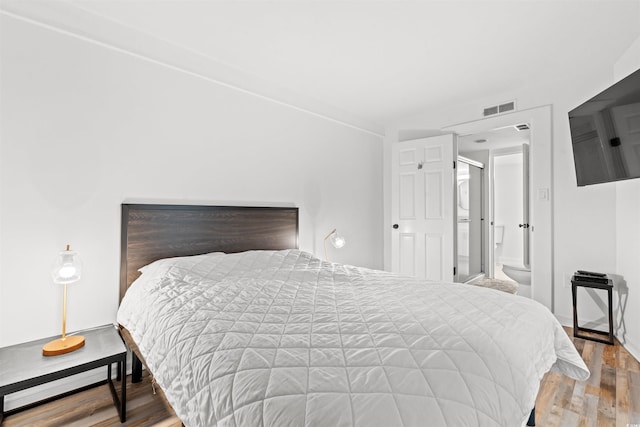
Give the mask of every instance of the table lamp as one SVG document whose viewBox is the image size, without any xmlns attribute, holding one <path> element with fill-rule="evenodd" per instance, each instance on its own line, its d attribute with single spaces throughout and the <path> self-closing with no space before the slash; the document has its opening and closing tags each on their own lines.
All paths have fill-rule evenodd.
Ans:
<svg viewBox="0 0 640 427">
<path fill-rule="evenodd" d="M 82 264 L 77 252 L 69 250 L 71 246 L 67 245 L 66 250 L 60 252 L 56 258 L 51 272 L 54 283 L 63 285 L 62 337 L 49 342 L 43 347 L 43 356 L 50 356 L 60 355 L 74 351 L 84 346 L 85 340 L 83 336 L 66 336 L 66 329 L 67 285 L 79 280 L 81 276 Z"/>
<path fill-rule="evenodd" d="M 337 233 L 337 230 L 334 228 L 324 239 L 324 250 L 325 260 L 327 260 L 328 262 L 326 241 L 329 239 L 332 245 L 336 248 L 341 248 L 347 243 L 344 237 Z"/>
</svg>

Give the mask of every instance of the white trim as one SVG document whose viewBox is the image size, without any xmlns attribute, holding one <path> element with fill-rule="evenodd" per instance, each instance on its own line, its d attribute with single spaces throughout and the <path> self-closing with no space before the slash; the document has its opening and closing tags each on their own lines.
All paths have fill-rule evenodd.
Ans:
<svg viewBox="0 0 640 427">
<path fill-rule="evenodd" d="M 640 348 L 638 348 L 633 345 L 629 342 L 621 343 L 621 345 L 637 360 L 635 361 L 640 361 Z"/>
</svg>

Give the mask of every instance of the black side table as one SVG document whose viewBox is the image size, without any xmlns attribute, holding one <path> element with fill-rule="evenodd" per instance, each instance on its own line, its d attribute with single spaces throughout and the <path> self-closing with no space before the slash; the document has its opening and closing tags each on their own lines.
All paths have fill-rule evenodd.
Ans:
<svg viewBox="0 0 640 427">
<path fill-rule="evenodd" d="M 115 406 L 119 414 L 121 422 L 126 422 L 126 348 L 117 330 L 114 325 L 106 325 L 100 327 L 77 332 L 85 337 L 85 346 L 73 352 L 56 356 L 42 356 L 42 347 L 54 337 L 47 338 L 6 347 L 0 348 L 0 424 L 4 417 L 4 396 L 22 390 L 103 366 L 107 366 L 107 379 L 94 385 L 109 384 Z M 122 381 L 121 398 L 118 397 L 111 378 L 113 362 L 118 364 L 117 379 Z M 10 410 L 8 414 L 18 412 L 21 408 Z M 42 403 L 55 399 L 55 397 L 37 403 Z"/>
<path fill-rule="evenodd" d="M 580 280 L 574 276 L 571 281 L 572 285 L 573 309 L 573 323 L 574 337 L 590 340 L 612 345 L 614 344 L 613 321 L 612 292 L 613 288 L 611 279 L 608 279 L 607 283 L 602 283 Z M 606 290 L 608 295 L 608 318 L 609 328 L 608 332 L 581 327 L 578 325 L 577 310 L 577 288 L 580 287 Z M 581 335 L 580 332 L 586 332 L 592 334 L 603 335 L 607 337 L 605 340 L 594 336 Z"/>
</svg>

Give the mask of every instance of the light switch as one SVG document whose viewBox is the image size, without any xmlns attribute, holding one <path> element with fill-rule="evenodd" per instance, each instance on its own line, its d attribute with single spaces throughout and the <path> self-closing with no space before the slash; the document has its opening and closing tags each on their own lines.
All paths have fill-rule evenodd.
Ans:
<svg viewBox="0 0 640 427">
<path fill-rule="evenodd" d="M 549 199 L 549 189 L 547 188 L 542 188 L 538 189 L 538 200 L 544 201 L 548 201 Z"/>
</svg>

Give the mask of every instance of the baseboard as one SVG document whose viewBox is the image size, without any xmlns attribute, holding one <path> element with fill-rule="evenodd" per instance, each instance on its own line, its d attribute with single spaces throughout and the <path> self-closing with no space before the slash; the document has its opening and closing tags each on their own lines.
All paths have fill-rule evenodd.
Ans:
<svg viewBox="0 0 640 427">
<path fill-rule="evenodd" d="M 627 341 L 626 343 L 621 343 L 626 350 L 638 361 L 640 362 L 640 347 L 637 346 Z"/>
<path fill-rule="evenodd" d="M 554 314 L 554 315 L 563 327 L 564 326 L 573 328 L 573 319 L 568 317 L 563 316 Z"/>
</svg>

